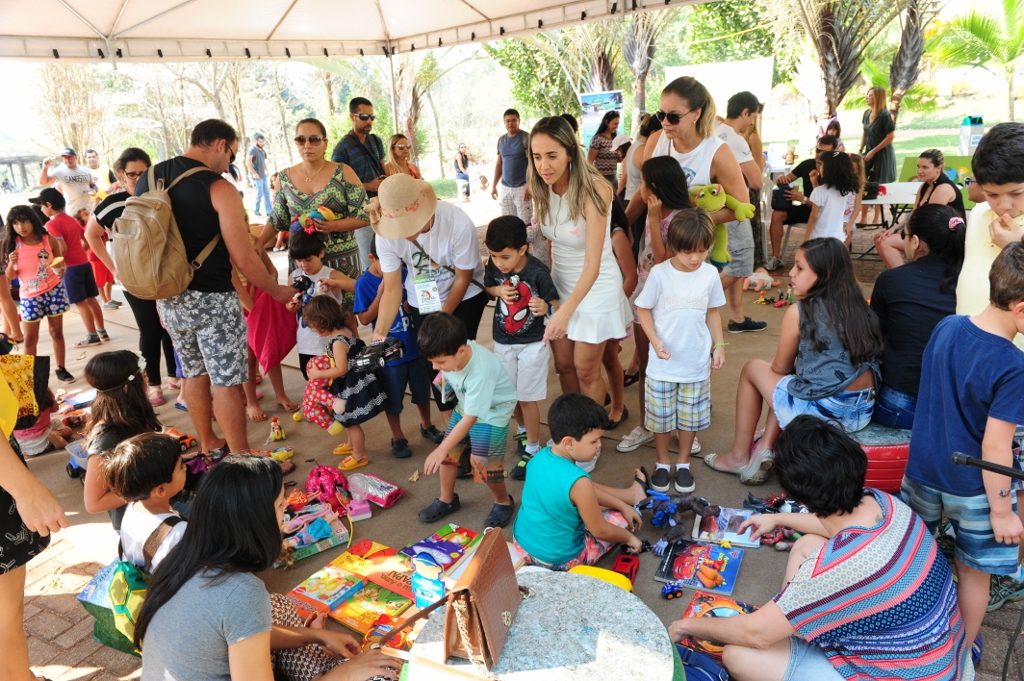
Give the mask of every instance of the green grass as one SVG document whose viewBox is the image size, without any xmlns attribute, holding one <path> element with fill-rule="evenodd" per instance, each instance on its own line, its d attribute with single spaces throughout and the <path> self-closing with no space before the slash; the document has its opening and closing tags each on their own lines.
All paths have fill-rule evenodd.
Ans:
<svg viewBox="0 0 1024 681">
<path fill-rule="evenodd" d="M 905 157 L 917 157 L 922 151 L 932 148 L 937 148 L 947 155 L 959 155 L 959 133 L 953 133 L 917 136 L 911 138 L 901 137 L 898 130 L 893 145 L 896 157 L 896 167 L 898 171 L 902 166 Z"/>
<path fill-rule="evenodd" d="M 945 115 L 938 115 L 934 112 L 930 113 L 909 112 L 903 111 L 900 116 L 900 123 L 898 127 L 907 130 L 946 129 L 959 127 L 965 116 L 961 113 L 948 113 Z"/>
<path fill-rule="evenodd" d="M 429 181 L 439 199 L 446 199 L 455 198 L 457 193 L 457 182 L 453 179 L 445 179 L 441 180 Z"/>
</svg>

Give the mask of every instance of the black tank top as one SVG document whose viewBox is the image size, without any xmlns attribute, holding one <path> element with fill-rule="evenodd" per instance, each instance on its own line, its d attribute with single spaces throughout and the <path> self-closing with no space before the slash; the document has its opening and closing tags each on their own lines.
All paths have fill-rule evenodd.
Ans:
<svg viewBox="0 0 1024 681">
<path fill-rule="evenodd" d="M 950 185 L 954 192 L 954 200 L 947 205 L 955 209 L 962 218 L 966 219 L 966 212 L 960 187 L 958 186 L 943 172 L 934 183 L 923 183 L 918 193 L 917 206 L 921 206 L 924 202 L 929 200 L 937 187 L 944 184 Z"/>
<path fill-rule="evenodd" d="M 212 205 L 210 194 L 210 186 L 222 177 L 211 170 L 197 173 L 183 180 L 171 190 L 172 209 L 189 259 L 195 258 L 214 236 L 220 233 L 219 218 Z M 195 274 L 188 289 L 203 292 L 229 292 L 234 290 L 231 281 L 231 266 L 228 251 L 222 239 Z M 165 186 L 170 184 L 177 176 L 194 167 L 203 166 L 201 162 L 182 156 L 155 165 L 155 177 L 165 180 Z M 137 196 L 148 190 L 148 175 L 143 175 L 139 180 L 136 191 Z"/>
</svg>

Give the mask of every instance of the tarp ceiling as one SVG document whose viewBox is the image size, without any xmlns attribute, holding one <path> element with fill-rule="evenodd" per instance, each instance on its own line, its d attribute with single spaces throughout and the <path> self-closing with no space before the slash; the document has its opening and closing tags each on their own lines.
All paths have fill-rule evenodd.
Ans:
<svg viewBox="0 0 1024 681">
<path fill-rule="evenodd" d="M 0 58 L 137 61 L 210 59 L 287 58 L 382 55 L 432 47 L 478 42 L 632 12 L 685 4 L 687 0 L 0 0 Z"/>
</svg>

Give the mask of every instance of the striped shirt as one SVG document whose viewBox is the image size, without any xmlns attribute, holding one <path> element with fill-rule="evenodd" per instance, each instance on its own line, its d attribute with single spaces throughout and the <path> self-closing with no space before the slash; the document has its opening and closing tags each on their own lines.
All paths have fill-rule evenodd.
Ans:
<svg viewBox="0 0 1024 681">
<path fill-rule="evenodd" d="M 798 568 L 793 581 L 774 599 L 800 638 L 819 645 L 839 674 L 850 680 L 915 679 L 921 681 L 954 681 L 974 678 L 950 566 L 920 518 L 899 500 L 883 492 L 869 489 L 881 508 L 883 517 L 875 527 L 846 529 L 827 541 L 816 555 L 809 558 Z"/>
</svg>

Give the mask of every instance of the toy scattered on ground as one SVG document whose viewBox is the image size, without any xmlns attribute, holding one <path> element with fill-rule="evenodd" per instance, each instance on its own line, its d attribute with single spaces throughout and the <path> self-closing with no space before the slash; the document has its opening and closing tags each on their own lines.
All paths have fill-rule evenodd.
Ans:
<svg viewBox="0 0 1024 681">
<path fill-rule="evenodd" d="M 294 450 L 289 447 L 279 447 L 271 451 L 271 458 L 280 463 L 290 460 L 294 457 Z"/>
<path fill-rule="evenodd" d="M 366 346 L 349 360 L 349 369 L 360 372 L 372 372 L 383 368 L 389 361 L 401 358 L 404 353 L 402 342 L 395 338 L 389 337 L 382 342 Z"/>
<path fill-rule="evenodd" d="M 276 416 L 272 416 L 270 422 L 270 433 L 266 441 L 268 443 L 282 441 L 286 439 L 286 435 L 282 425 L 281 426 L 280 419 Z"/>
<path fill-rule="evenodd" d="M 801 503 L 788 498 L 784 492 L 778 492 L 763 498 L 748 493 L 747 499 L 743 502 L 743 507 L 761 513 L 809 513 L 808 509 Z"/>
<path fill-rule="evenodd" d="M 301 406 L 301 413 L 311 422 L 315 423 L 333 435 L 338 435 L 345 429 L 335 418 L 333 407 L 336 398 L 329 390 L 331 381 L 324 379 L 310 379 L 305 390 Z M 307 370 L 314 369 L 323 370 L 332 368 L 333 362 L 329 356 L 323 354 L 310 359 L 307 364 Z"/>
<path fill-rule="evenodd" d="M 321 205 L 302 215 L 301 214 L 293 219 L 290 225 L 290 232 L 295 233 L 302 231 L 308 234 L 316 234 L 318 229 L 316 222 L 333 221 L 338 219 L 334 212 L 325 206 Z"/>
<path fill-rule="evenodd" d="M 785 307 L 792 304 L 795 300 L 792 288 L 792 285 L 788 286 L 785 294 L 780 294 L 779 298 L 774 302 L 773 306 L 777 308 Z"/>
<path fill-rule="evenodd" d="M 637 505 L 638 510 L 652 510 L 651 525 L 659 528 L 668 527 L 674 527 L 679 524 L 684 514 L 690 512 L 700 516 L 717 513 L 718 507 L 711 504 L 704 498 L 690 494 L 682 495 L 672 495 L 649 491 L 649 495 L 644 501 Z"/>
<path fill-rule="evenodd" d="M 779 285 L 777 282 L 765 268 L 761 267 L 755 270 L 749 277 L 744 278 L 743 283 L 743 290 L 752 290 L 756 292 L 765 292 Z"/>
<path fill-rule="evenodd" d="M 331 506 L 334 511 L 339 514 L 344 514 L 350 497 L 347 477 L 344 473 L 333 467 L 321 465 L 312 469 L 308 475 L 305 486 L 306 493 Z"/>
<path fill-rule="evenodd" d="M 680 584 L 673 582 L 663 584 L 661 591 L 661 597 L 667 600 L 672 600 L 680 597 L 684 595 L 684 589 Z"/>
<path fill-rule="evenodd" d="M 626 576 L 631 582 L 635 584 L 640 565 L 639 557 L 637 555 L 628 553 L 620 553 L 616 558 L 611 567 L 612 571 Z"/>
<path fill-rule="evenodd" d="M 723 208 L 727 208 L 735 213 L 735 219 L 740 221 L 750 219 L 755 213 L 755 208 L 753 204 L 743 202 L 727 194 L 719 184 L 693 187 L 689 193 L 696 206 L 702 208 L 712 214 Z M 712 263 L 717 267 L 721 267 L 731 262 L 731 257 L 728 252 L 728 239 L 727 224 L 715 224 L 715 238 L 709 257 Z"/>
<path fill-rule="evenodd" d="M 669 544 L 665 549 L 654 575 L 655 580 L 693 589 L 702 589 L 727 594 L 732 592 L 736 584 L 745 553 L 742 548 L 730 548 L 697 542 L 686 539 L 680 539 Z"/>
<path fill-rule="evenodd" d="M 179 440 L 182 452 L 186 452 L 187 450 L 197 446 L 198 442 L 194 436 L 174 428 L 166 428 L 164 432 L 168 435 L 175 437 Z"/>
<path fill-rule="evenodd" d="M 349 476 L 349 490 L 353 499 L 365 499 L 384 509 L 389 508 L 395 504 L 404 494 L 404 489 L 374 474 L 359 473 Z"/>
<path fill-rule="evenodd" d="M 298 423 L 302 422 L 303 418 L 302 412 L 300 411 L 294 411 L 296 412 L 292 413 L 291 417 L 294 422 Z"/>
</svg>

